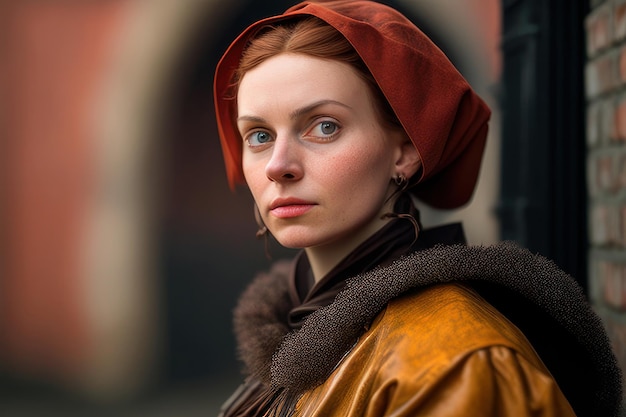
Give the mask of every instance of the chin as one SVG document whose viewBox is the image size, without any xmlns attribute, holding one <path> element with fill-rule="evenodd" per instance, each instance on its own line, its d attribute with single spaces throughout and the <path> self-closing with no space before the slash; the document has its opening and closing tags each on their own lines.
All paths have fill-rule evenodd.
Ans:
<svg viewBox="0 0 626 417">
<path fill-rule="evenodd" d="M 303 249 L 311 246 L 315 246 L 316 242 L 311 239 L 311 233 L 304 231 L 292 231 L 288 232 L 286 231 L 282 231 L 277 233 L 272 232 L 272 236 L 275 238 L 278 243 L 284 247 L 292 249 Z"/>
<path fill-rule="evenodd" d="M 303 249 L 310 246 L 306 241 L 291 239 L 280 239 L 275 237 L 275 238 L 280 245 L 286 248 L 293 249 Z"/>
</svg>

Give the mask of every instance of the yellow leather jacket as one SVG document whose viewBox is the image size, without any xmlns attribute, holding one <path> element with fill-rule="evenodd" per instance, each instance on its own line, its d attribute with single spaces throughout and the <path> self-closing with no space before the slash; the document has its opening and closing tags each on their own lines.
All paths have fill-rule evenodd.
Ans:
<svg viewBox="0 0 626 417">
<path fill-rule="evenodd" d="M 574 416 L 574 412 L 553 378 L 522 333 L 503 316 L 472 290 L 462 285 L 448 284 L 433 287 L 392 300 L 324 383 L 304 395 L 297 404 L 296 415 L 305 416 L 345 417 L 356 416 L 379 417 L 386 416 L 403 417 L 429 416 L 531 416 L 535 417 Z"/>
</svg>

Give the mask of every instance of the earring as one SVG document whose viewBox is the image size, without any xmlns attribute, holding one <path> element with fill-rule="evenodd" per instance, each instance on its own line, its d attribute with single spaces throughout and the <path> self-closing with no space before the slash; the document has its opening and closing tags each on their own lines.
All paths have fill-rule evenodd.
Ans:
<svg viewBox="0 0 626 417">
<path fill-rule="evenodd" d="M 406 177 L 404 174 L 400 173 L 401 174 L 397 174 L 394 178 L 394 181 L 397 186 L 401 188 L 405 188 L 408 182 Z"/>
</svg>

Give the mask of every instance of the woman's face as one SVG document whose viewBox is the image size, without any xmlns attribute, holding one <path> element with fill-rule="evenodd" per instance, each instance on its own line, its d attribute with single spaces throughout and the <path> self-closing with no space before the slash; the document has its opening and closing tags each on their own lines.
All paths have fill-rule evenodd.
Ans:
<svg viewBox="0 0 626 417">
<path fill-rule="evenodd" d="M 386 202 L 394 187 L 392 179 L 399 171 L 397 164 L 401 157 L 405 136 L 400 132 L 386 131 L 381 125 L 367 85 L 350 66 L 341 62 L 288 53 L 270 58 L 244 75 L 240 83 L 237 97 L 238 113 L 237 125 L 244 142 L 242 160 L 244 175 L 265 224 L 277 240 L 286 247 L 301 248 L 353 248 L 383 225 L 382 214 L 390 211 L 390 204 Z"/>
</svg>

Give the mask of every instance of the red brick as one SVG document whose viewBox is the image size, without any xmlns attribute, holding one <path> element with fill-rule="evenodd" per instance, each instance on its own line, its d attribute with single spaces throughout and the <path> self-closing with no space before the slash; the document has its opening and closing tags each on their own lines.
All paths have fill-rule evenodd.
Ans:
<svg viewBox="0 0 626 417">
<path fill-rule="evenodd" d="M 599 279 L 601 284 L 601 291 L 603 303 L 607 306 L 620 311 L 626 311 L 626 264 L 621 264 L 605 261 L 603 261 L 598 264 Z"/>
<path fill-rule="evenodd" d="M 618 247 L 622 245 L 622 240 L 620 228 L 620 215 L 618 207 L 614 205 L 608 205 L 608 216 L 607 220 L 608 224 L 608 230 L 609 244 L 614 247 Z"/>
<path fill-rule="evenodd" d="M 610 138 L 614 140 L 626 140 L 626 100 L 621 100 L 614 109 L 613 128 L 611 133 Z"/>
<path fill-rule="evenodd" d="M 593 11 L 587 18 L 585 23 L 587 34 L 587 52 L 590 57 L 595 55 L 600 51 L 607 48 L 610 44 L 612 39 L 611 32 L 611 10 L 608 4 Z"/>
<path fill-rule="evenodd" d="M 614 40 L 623 40 L 626 36 L 626 1 L 621 0 L 615 5 L 613 13 L 614 35 Z"/>
<path fill-rule="evenodd" d="M 619 239 L 620 243 L 623 248 L 626 247 L 626 205 L 624 205 L 620 208 L 619 213 Z"/>
<path fill-rule="evenodd" d="M 590 237 L 592 245 L 597 246 L 604 246 L 609 244 L 609 231 L 608 227 L 609 223 L 609 214 L 606 206 L 601 205 L 597 205 L 591 209 L 590 218 Z"/>
<path fill-rule="evenodd" d="M 600 143 L 603 144 L 607 143 L 612 136 L 613 132 L 617 135 L 616 125 L 617 117 L 616 110 L 616 104 L 613 98 L 601 101 L 600 108 L 600 130 Z"/>
<path fill-rule="evenodd" d="M 613 159 L 610 155 L 608 156 L 604 156 L 598 157 L 595 161 L 596 173 L 595 171 L 596 184 L 599 191 L 606 192 L 612 192 L 615 188 L 615 178 L 613 168 L 614 163 Z"/>
<path fill-rule="evenodd" d="M 626 190 L 626 153 L 622 153 L 619 157 L 618 160 L 617 183 L 620 190 Z"/>
<path fill-rule="evenodd" d="M 616 62 L 617 57 L 613 54 L 606 54 L 595 59 L 587 64 L 585 72 L 586 82 L 586 91 L 587 97 L 591 98 L 603 93 L 605 93 L 613 89 L 616 84 L 616 66 L 619 66 Z M 624 74 L 626 80 L 626 56 L 624 56 L 623 60 Z M 621 68 L 621 58 L 620 56 L 620 70 Z"/>
<path fill-rule="evenodd" d="M 607 141 L 608 137 L 617 137 L 622 130 L 626 136 L 626 98 L 623 101 L 625 109 L 623 110 L 624 114 L 616 108 L 613 99 L 601 100 L 595 101 L 588 106 L 587 111 L 587 142 L 590 148 L 596 147 Z"/>
<path fill-rule="evenodd" d="M 618 72 L 617 76 L 618 78 L 618 82 L 614 85 L 626 83 L 626 46 L 625 46 L 620 49 L 619 55 Z"/>
<path fill-rule="evenodd" d="M 616 206 L 607 204 L 597 204 L 591 209 L 590 218 L 590 237 L 592 245 L 596 247 L 612 247 L 622 245 L 622 238 L 620 230 L 620 215 Z"/>
</svg>

